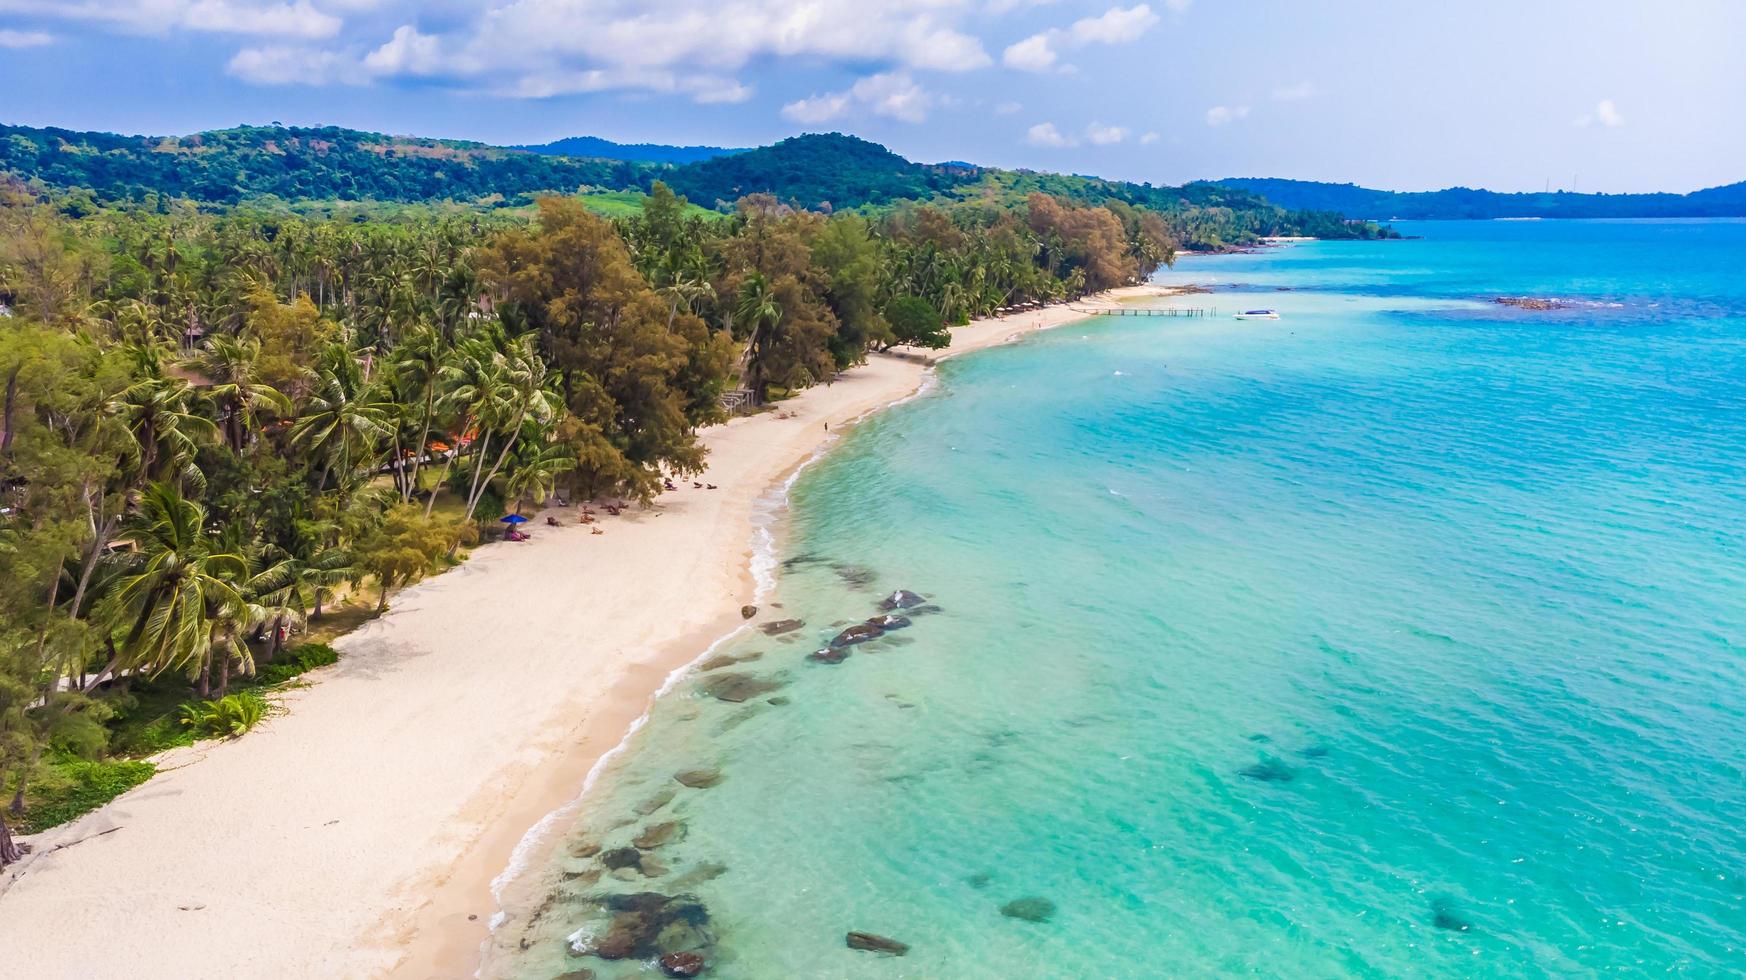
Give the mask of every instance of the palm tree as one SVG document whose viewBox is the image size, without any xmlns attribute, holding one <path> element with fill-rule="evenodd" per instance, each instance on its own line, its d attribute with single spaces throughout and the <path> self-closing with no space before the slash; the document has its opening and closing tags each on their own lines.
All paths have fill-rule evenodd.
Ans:
<svg viewBox="0 0 1746 980">
<path fill-rule="evenodd" d="M 304 414 L 292 426 L 290 437 L 294 444 L 306 444 L 324 463 L 318 486 L 325 486 L 328 473 L 338 473 L 336 485 L 343 490 L 350 487 L 361 467 L 372 459 L 380 443 L 395 432 L 392 403 L 383 398 L 379 387 L 365 384 L 357 360 L 342 348 L 336 348 L 325 360 Z"/>
<path fill-rule="evenodd" d="M 577 459 L 562 446 L 547 444 L 536 448 L 531 456 L 517 460 L 509 468 L 505 486 L 507 499 L 514 501 L 515 513 L 519 514 L 524 499 L 531 498 L 539 500 L 549 497 L 554 490 L 559 475 L 576 467 Z"/>
<path fill-rule="evenodd" d="M 394 353 L 393 373 L 403 395 L 421 405 L 419 435 L 413 449 L 409 470 L 400 482 L 403 502 L 409 502 L 418 485 L 419 469 L 425 453 L 436 412 L 443 368 L 452 355 L 452 350 L 441 333 L 427 324 L 422 324 L 406 335 Z"/>
<path fill-rule="evenodd" d="M 194 486 L 201 486 L 203 477 L 192 463 L 200 444 L 217 438 L 218 429 L 211 421 L 193 411 L 194 388 L 184 380 L 164 377 L 154 372 L 125 389 L 111 402 L 110 410 L 121 417 L 137 450 L 138 470 L 142 481 L 162 479 L 169 473 Z"/>
<path fill-rule="evenodd" d="M 749 384 L 756 402 L 764 402 L 767 367 L 780 336 L 782 309 L 765 277 L 759 273 L 754 273 L 745 281 L 740 290 L 736 311 L 737 320 L 746 326 L 748 334 L 744 359 L 747 363 Z"/>
<path fill-rule="evenodd" d="M 242 554 L 216 550 L 206 530 L 207 512 L 201 504 L 185 498 L 173 483 L 158 481 L 145 488 L 138 511 L 123 525 L 139 550 L 118 556 L 119 574 L 103 605 L 103 618 L 113 624 L 119 636 L 117 655 L 91 683 L 96 684 L 125 666 L 155 676 L 170 668 L 190 668 L 201 673 L 203 693 L 214 644 L 215 627 L 222 621 L 246 621 L 248 604 L 240 584 L 250 577 L 249 563 Z"/>
<path fill-rule="evenodd" d="M 558 415 L 562 402 L 551 387 L 552 379 L 543 360 L 538 354 L 534 335 L 528 334 L 511 343 L 508 350 L 495 356 L 501 369 L 497 374 L 497 389 L 488 396 L 497 409 L 487 421 L 504 434 L 505 439 L 494 463 L 481 480 L 479 468 L 486 450 L 482 447 L 475 465 L 475 474 L 466 512 L 466 520 L 470 521 L 486 489 L 527 429 L 542 431 Z"/>
<path fill-rule="evenodd" d="M 259 339 L 218 335 L 209 339 L 206 346 L 188 359 L 188 366 L 210 382 L 204 393 L 219 408 L 227 441 L 232 451 L 240 455 L 254 433 L 256 412 L 264 407 L 286 415 L 292 410 L 290 400 L 273 387 L 260 381 L 257 367 L 261 348 Z"/>
</svg>

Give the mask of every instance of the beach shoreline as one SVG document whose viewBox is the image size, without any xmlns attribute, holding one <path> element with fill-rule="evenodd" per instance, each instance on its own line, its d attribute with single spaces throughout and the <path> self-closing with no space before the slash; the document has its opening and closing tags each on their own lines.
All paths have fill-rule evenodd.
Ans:
<svg viewBox="0 0 1746 980">
<path fill-rule="evenodd" d="M 182 976 L 199 966 L 234 975 L 449 977 L 472 975 L 497 906 L 492 885 L 515 859 L 532 868 L 557 835 L 529 836 L 529 830 L 577 805 L 585 781 L 634 731 L 660 692 L 713 645 L 756 622 L 739 614 L 756 593 L 751 544 L 759 502 L 850 425 L 916 393 L 934 361 L 1004 343 L 1030 332 L 1086 319 L 1087 313 L 1059 305 L 975 322 L 953 331 L 953 347 L 934 356 L 884 354 L 767 412 L 702 430 L 714 491 L 685 486 L 646 509 L 602 519 L 603 536 L 575 523 L 575 509 L 547 512 L 563 525 L 547 528 L 536 515 L 533 542 L 482 548 L 469 562 L 396 595 L 391 612 L 338 642 L 344 659 L 285 697 L 288 710 L 245 738 L 170 752 L 158 777 L 90 815 L 31 839 L 38 851 L 0 891 L 0 940 L 11 939 L 15 967 L 34 977 L 90 976 L 90 956 L 129 963 L 136 978 Z M 1147 285 L 1101 293 L 1098 302 L 1167 296 L 1179 290 Z M 25 940 L 53 934 L 53 945 Z"/>
</svg>

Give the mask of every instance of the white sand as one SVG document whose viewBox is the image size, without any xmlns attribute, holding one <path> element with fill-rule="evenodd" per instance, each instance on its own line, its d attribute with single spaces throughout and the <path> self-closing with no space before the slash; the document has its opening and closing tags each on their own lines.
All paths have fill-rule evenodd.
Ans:
<svg viewBox="0 0 1746 980">
<path fill-rule="evenodd" d="M 844 425 L 916 390 L 925 372 L 920 360 L 882 355 L 782 405 L 798 417 L 754 416 L 705 430 L 712 492 L 689 487 L 662 496 L 653 508 L 600 519 L 604 535 L 593 535 L 565 510 L 561 529 L 532 521 L 532 542 L 484 546 L 465 564 L 395 596 L 390 613 L 337 643 L 344 658 L 283 698 L 284 710 L 241 739 L 167 753 L 158 776 L 98 812 L 29 840 L 36 852 L 0 880 L 0 974 L 32 978 L 283 977 L 469 977 L 494 906 L 489 887 L 529 827 L 576 795 L 586 773 L 644 711 L 667 675 L 742 622 L 738 611 L 754 594 L 748 567 L 754 502 Z M 951 355 L 980 348 L 1081 315 L 1057 306 L 955 329 Z M 1135 287 L 1103 299 L 1161 294 L 1154 287 Z"/>
</svg>

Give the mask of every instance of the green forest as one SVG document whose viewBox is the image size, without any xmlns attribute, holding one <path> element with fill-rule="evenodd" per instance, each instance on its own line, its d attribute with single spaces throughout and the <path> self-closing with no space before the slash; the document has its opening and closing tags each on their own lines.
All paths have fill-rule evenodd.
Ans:
<svg viewBox="0 0 1746 980">
<path fill-rule="evenodd" d="M 679 165 L 522 152 L 477 143 L 397 137 L 337 128 L 243 127 L 182 137 L 139 137 L 0 125 L 0 171 L 70 196 L 65 206 L 164 208 L 181 201 L 213 210 L 245 203 L 257 208 L 372 217 L 405 205 L 484 211 L 527 208 L 543 193 L 586 194 L 608 213 L 621 213 L 614 195 L 647 194 L 658 180 L 707 210 L 729 213 L 744 196 L 767 193 L 790 207 L 831 212 L 854 210 L 871 213 L 911 203 L 945 204 L 978 200 L 1014 207 L 1036 191 L 1086 206 L 1120 202 L 1171 217 L 1172 233 L 1181 247 L 1212 250 L 1240 246 L 1271 235 L 1307 235 L 1329 238 L 1375 237 L 1390 234 L 1372 223 L 1346 221 L 1333 211 L 1289 211 L 1245 189 L 1207 183 L 1162 187 L 1078 176 L 911 162 L 877 144 L 836 133 L 798 136 L 767 147 L 727 153 Z"/>
</svg>

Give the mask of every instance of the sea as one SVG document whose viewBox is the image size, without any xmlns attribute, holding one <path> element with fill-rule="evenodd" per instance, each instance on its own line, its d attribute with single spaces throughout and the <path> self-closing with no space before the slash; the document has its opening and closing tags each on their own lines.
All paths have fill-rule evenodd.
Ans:
<svg viewBox="0 0 1746 980">
<path fill-rule="evenodd" d="M 659 977 L 656 953 L 692 949 L 719 978 L 1540 977 L 1746 974 L 1746 221 L 1399 222 L 1402 241 L 1296 243 L 1245 254 L 1183 257 L 1156 281 L 1207 290 L 1141 305 L 1206 311 L 1202 317 L 1094 317 L 943 364 L 925 392 L 857 426 L 771 498 L 762 621 L 799 620 L 775 636 L 753 627 L 722 641 L 675 681 L 574 809 L 555 822 L 551 859 L 524 871 L 488 947 L 486 977 Z M 893 613 L 910 621 L 828 663 L 812 658 L 850 625 Z M 903 954 L 851 947 L 851 931 L 896 942 Z M 1232 313 L 1264 306 L 1279 320 L 1237 320 Z M 881 608 L 897 589 L 913 608 Z"/>
</svg>

